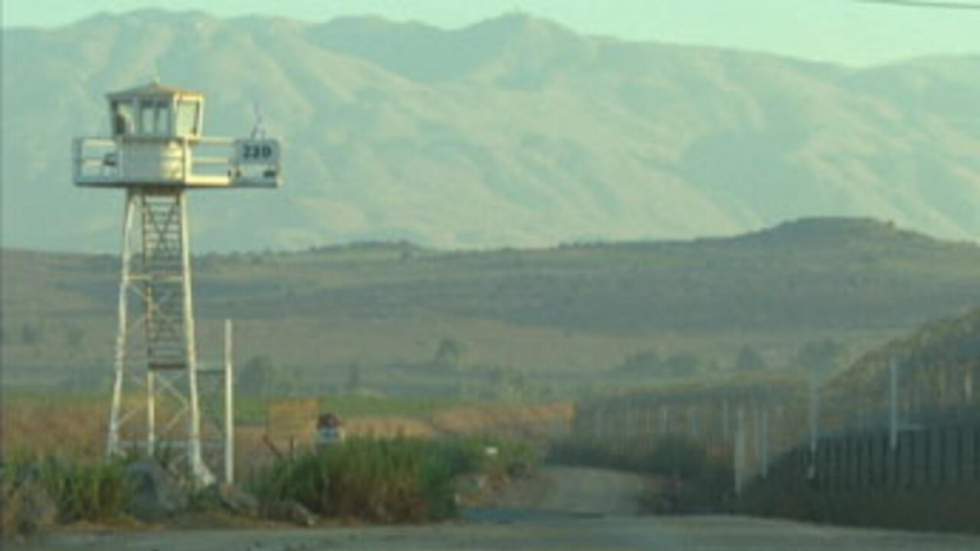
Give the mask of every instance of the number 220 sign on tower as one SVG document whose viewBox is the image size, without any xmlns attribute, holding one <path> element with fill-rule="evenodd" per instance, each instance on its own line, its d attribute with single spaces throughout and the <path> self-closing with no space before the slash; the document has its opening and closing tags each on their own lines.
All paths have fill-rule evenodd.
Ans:
<svg viewBox="0 0 980 551">
<path fill-rule="evenodd" d="M 279 146 L 278 142 L 274 140 L 252 139 L 246 139 L 236 141 L 236 160 L 238 165 L 251 164 L 274 164 L 278 162 L 279 154 Z"/>
</svg>

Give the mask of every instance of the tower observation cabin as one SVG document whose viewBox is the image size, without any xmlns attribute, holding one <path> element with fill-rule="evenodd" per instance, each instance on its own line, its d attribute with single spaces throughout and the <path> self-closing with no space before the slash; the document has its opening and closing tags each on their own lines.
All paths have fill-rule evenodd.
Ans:
<svg viewBox="0 0 980 551">
<path fill-rule="evenodd" d="M 280 150 L 278 142 L 255 134 L 245 140 L 203 136 L 204 95 L 198 92 L 167 86 L 154 82 L 146 85 L 108 94 L 110 137 L 91 137 L 77 138 L 74 143 L 74 181 L 78 186 L 119 188 L 124 187 L 181 186 L 187 188 L 276 188 L 281 184 Z"/>
</svg>

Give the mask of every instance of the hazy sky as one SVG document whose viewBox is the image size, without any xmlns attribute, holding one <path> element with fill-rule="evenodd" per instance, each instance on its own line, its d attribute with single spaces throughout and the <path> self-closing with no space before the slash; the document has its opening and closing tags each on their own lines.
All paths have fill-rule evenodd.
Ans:
<svg viewBox="0 0 980 551">
<path fill-rule="evenodd" d="M 101 11 L 117 12 L 149 7 L 164 7 L 178 10 L 197 9 L 225 17 L 253 13 L 274 14 L 302 20 L 323 21 L 340 15 L 375 14 L 398 20 L 419 20 L 443 27 L 458 27 L 516 9 L 555 20 L 578 31 L 632 39 L 705 44 L 761 50 L 795 56 L 864 65 L 935 53 L 980 53 L 980 10 L 930 9 L 846 0 L 1 0 L 4 26 L 59 26 Z M 965 0 L 961 3 L 980 6 L 980 0 Z"/>
</svg>

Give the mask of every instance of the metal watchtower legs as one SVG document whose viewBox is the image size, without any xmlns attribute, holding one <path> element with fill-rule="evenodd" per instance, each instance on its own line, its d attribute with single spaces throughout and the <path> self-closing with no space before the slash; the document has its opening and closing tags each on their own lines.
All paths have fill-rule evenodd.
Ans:
<svg viewBox="0 0 980 551">
<path fill-rule="evenodd" d="M 124 212 L 121 277 L 119 293 L 118 328 L 114 367 L 115 373 L 108 440 L 108 454 L 120 454 L 127 450 L 144 448 L 148 454 L 184 450 L 190 471 L 198 482 L 207 484 L 215 479 L 203 461 L 201 439 L 201 418 L 198 391 L 198 374 L 190 270 L 189 239 L 187 222 L 186 195 L 182 190 L 156 189 L 128 190 Z M 140 411 L 146 414 L 140 422 Z"/>
</svg>

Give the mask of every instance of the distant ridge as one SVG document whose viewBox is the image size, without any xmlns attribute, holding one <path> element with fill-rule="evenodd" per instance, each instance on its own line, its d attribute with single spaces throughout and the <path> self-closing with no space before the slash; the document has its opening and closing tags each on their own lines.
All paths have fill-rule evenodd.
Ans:
<svg viewBox="0 0 980 551">
<path fill-rule="evenodd" d="M 923 242 L 935 242 L 935 238 L 922 233 L 899 228 L 893 222 L 859 217 L 813 217 L 799 219 L 782 223 L 774 227 L 740 236 L 739 240 L 754 240 L 789 243 L 800 246 L 822 243 L 857 241 L 904 242 L 908 243 Z"/>
<path fill-rule="evenodd" d="M 923 245 L 940 248 L 962 248 L 968 251 L 980 253 L 980 242 L 945 240 L 897 226 L 894 222 L 862 217 L 808 217 L 784 222 L 761 230 L 730 236 L 700 237 L 685 239 L 668 239 L 616 240 L 588 239 L 565 242 L 546 247 L 515 248 L 510 246 L 473 249 L 440 248 L 405 239 L 367 239 L 297 248 L 233 251 L 230 256 L 245 254 L 303 255 L 310 253 L 330 253 L 344 251 L 366 251 L 370 250 L 401 251 L 440 255 L 470 254 L 474 255 L 515 254 L 556 251 L 579 248 L 614 249 L 712 246 L 782 246 L 831 248 L 838 245 L 854 244 L 872 246 L 894 245 L 899 247 Z M 3 247 L 5 251 L 42 258 L 46 255 L 91 256 L 70 251 L 47 251 L 15 247 Z M 208 252 L 201 255 L 210 257 L 223 256 L 221 252 Z"/>
</svg>

